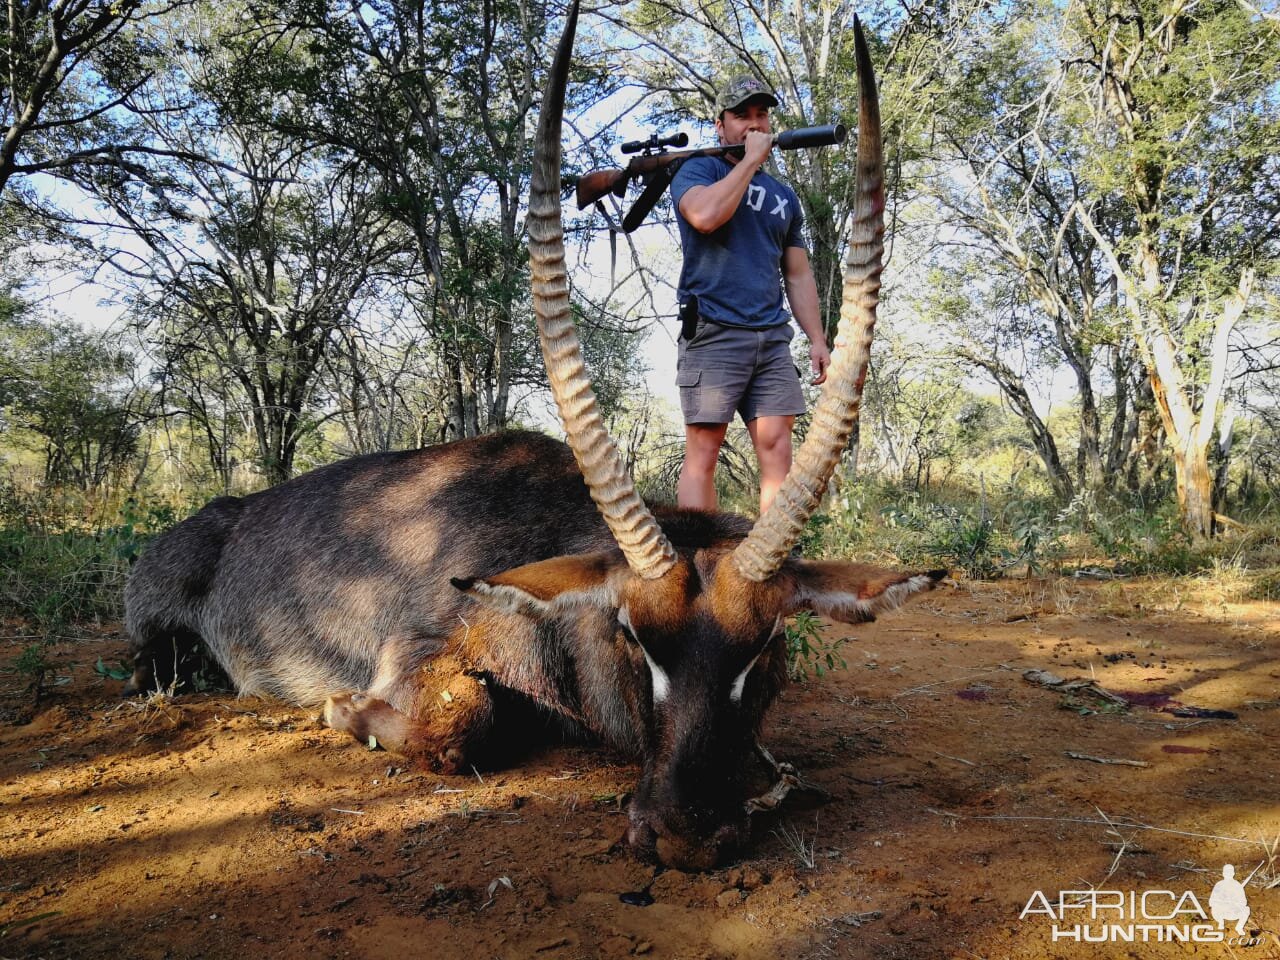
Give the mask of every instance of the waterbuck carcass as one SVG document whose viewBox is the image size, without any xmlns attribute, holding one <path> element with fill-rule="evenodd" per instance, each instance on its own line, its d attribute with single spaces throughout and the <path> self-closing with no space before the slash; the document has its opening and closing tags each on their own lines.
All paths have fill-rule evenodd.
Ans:
<svg viewBox="0 0 1280 960">
<path fill-rule="evenodd" d="M 818 503 L 855 423 L 868 359 L 879 281 L 883 208 L 878 110 L 865 42 L 857 32 L 861 106 L 858 197 L 836 353 L 805 444 L 773 507 L 755 524 L 734 514 L 653 508 L 640 499 L 596 411 L 570 315 L 559 202 L 561 113 L 577 11 L 573 8 L 560 45 L 540 115 L 529 215 L 535 310 L 552 387 L 568 433 L 569 447 L 531 432 L 499 434 L 420 450 L 353 458 L 245 498 L 220 498 L 157 540 L 138 562 L 126 590 L 126 623 L 134 653 L 133 691 L 168 682 L 178 648 L 202 641 L 240 692 L 321 705 L 328 725 L 446 772 L 505 762 L 534 735 L 583 735 L 640 759 L 643 769 L 629 808 L 628 842 L 640 853 L 685 868 L 710 868 L 748 838 L 750 809 L 784 794 L 786 778 L 760 799 L 749 796 L 771 759 L 759 740 L 764 715 L 785 680 L 784 618 L 805 608 L 842 622 L 864 622 L 934 584 L 942 573 L 904 574 L 846 562 L 811 562 L 792 556 L 792 545 Z"/>
</svg>

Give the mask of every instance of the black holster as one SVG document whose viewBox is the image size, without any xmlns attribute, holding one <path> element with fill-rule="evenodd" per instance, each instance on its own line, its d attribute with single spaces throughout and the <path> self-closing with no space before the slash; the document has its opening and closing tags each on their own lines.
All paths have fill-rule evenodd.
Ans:
<svg viewBox="0 0 1280 960">
<path fill-rule="evenodd" d="M 696 296 L 690 295 L 686 301 L 680 306 L 679 317 L 681 324 L 681 336 L 687 343 L 695 337 L 699 317 L 698 308 L 698 302 Z"/>
</svg>

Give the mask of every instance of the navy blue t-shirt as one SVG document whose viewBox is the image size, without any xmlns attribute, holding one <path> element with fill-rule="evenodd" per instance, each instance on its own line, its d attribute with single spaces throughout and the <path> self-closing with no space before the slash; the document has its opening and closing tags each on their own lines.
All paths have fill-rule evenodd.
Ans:
<svg viewBox="0 0 1280 960">
<path fill-rule="evenodd" d="M 759 328 L 780 325 L 790 320 L 784 305 L 782 281 L 782 257 L 787 246 L 805 247 L 801 230 L 803 218 L 799 200 L 794 191 L 762 170 L 757 171 L 732 218 L 715 231 L 704 235 L 691 227 L 678 210 L 682 195 L 693 186 L 714 184 L 728 175 L 732 165 L 719 157 L 697 157 L 683 162 L 672 183 L 671 192 L 682 243 L 683 261 L 677 296 L 682 305 L 690 295 L 697 296 L 700 317 L 723 325 Z"/>
</svg>

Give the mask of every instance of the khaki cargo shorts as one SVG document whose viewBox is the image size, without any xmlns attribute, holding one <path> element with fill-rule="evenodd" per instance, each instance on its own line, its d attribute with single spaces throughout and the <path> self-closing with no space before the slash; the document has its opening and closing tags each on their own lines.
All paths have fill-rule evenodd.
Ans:
<svg viewBox="0 0 1280 960">
<path fill-rule="evenodd" d="M 677 378 L 685 423 L 730 423 L 736 411 L 746 423 L 761 416 L 787 416 L 803 414 L 805 408 L 799 373 L 791 356 L 790 345 L 795 331 L 790 323 L 762 329 L 730 328 L 701 319 L 692 341 L 679 340 Z"/>
</svg>

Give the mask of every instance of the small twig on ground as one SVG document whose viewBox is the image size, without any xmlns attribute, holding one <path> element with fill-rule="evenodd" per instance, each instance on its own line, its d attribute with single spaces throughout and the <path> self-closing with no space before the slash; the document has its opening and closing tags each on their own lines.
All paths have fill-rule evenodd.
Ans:
<svg viewBox="0 0 1280 960">
<path fill-rule="evenodd" d="M 977 767 L 976 763 L 967 759 L 943 754 L 935 751 L 936 756 L 946 759 L 951 760 L 974 767 Z"/>
<path fill-rule="evenodd" d="M 62 915 L 62 911 L 55 910 L 53 911 L 47 911 L 36 915 L 16 920 L 0 925 L 0 937 L 5 937 L 12 930 L 17 930 L 34 925 L 48 919 Z"/>
<path fill-rule="evenodd" d="M 1262 889 L 1269 889 L 1280 887 L 1280 870 L 1277 870 L 1277 856 L 1280 852 L 1280 833 L 1274 838 L 1270 840 L 1260 837 L 1259 842 L 1264 851 L 1266 859 L 1260 864 L 1258 870 L 1265 866 L 1262 877 Z"/>
<path fill-rule="evenodd" d="M 1113 826 L 1117 823 L 1126 828 L 1143 830 L 1191 838 L 1215 840 L 1266 847 L 1262 841 L 1219 835 L 1206 834 L 1160 827 L 1134 822 L 1121 822 L 1113 820 L 1101 820 L 1086 818 L 1075 818 L 1040 816 L 992 815 L 971 816 L 925 807 L 924 811 L 955 820 L 1070 823 L 1085 825 Z"/>
<path fill-rule="evenodd" d="M 1126 759 L 1097 757 L 1065 750 L 1064 755 L 1069 758 L 1102 764 L 1131 766 L 1144 768 L 1151 766 L 1148 762 Z"/>
<path fill-rule="evenodd" d="M 853 913 L 844 915 L 837 918 L 838 922 L 857 928 L 869 922 L 883 918 L 883 913 L 880 911 L 869 911 L 862 913 Z"/>
<path fill-rule="evenodd" d="M 1119 844 L 1115 857 L 1103 878 L 1104 882 L 1114 874 L 1118 867 L 1123 856 L 1129 851 L 1131 846 L 1136 848 L 1136 844 L 1129 837 L 1125 837 L 1120 834 L 1113 822 L 1100 808 L 1095 807 L 1100 817 L 1109 824 L 1113 824 L 1107 832 L 1110 835 L 1116 837 Z"/>
<path fill-rule="evenodd" d="M 491 905 L 495 902 L 497 893 L 500 886 L 504 886 L 509 890 L 514 891 L 514 887 L 511 880 L 506 876 L 502 876 L 494 879 L 488 886 L 487 891 L 488 900 L 478 909 L 483 910 Z"/>
<path fill-rule="evenodd" d="M 964 681 L 986 676 L 995 671 L 996 667 L 965 676 L 934 682 L 910 688 L 893 695 L 890 700 L 893 700 L 926 691 L 935 687 Z"/>
</svg>

